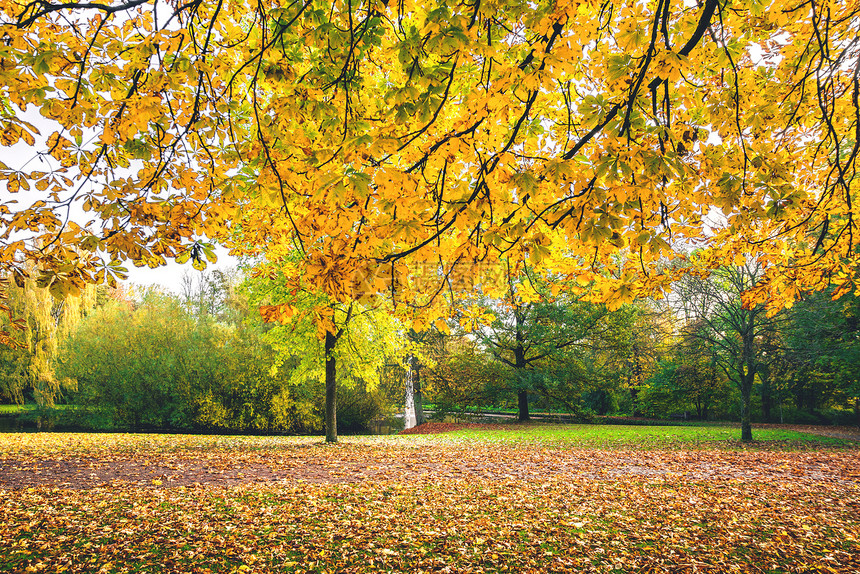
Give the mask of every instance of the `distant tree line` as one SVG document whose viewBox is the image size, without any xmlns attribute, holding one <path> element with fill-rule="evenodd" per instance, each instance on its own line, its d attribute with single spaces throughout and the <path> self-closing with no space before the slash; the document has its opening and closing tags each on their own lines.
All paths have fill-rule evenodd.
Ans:
<svg viewBox="0 0 860 574">
<path fill-rule="evenodd" d="M 833 301 L 827 292 L 810 294 L 791 307 L 775 313 L 743 304 L 742 295 L 762 272 L 752 262 L 722 268 L 708 277 L 688 276 L 665 301 L 645 300 L 613 310 L 587 301 L 588 285 L 562 289 L 525 268 L 506 273 L 507 293 L 502 299 L 482 297 L 479 290 L 455 298 L 455 318 L 419 331 L 404 328 L 380 307 L 354 307 L 333 319 L 344 323 L 343 344 L 338 346 L 338 428 L 359 431 L 404 409 L 406 384 L 420 424 L 424 405 L 437 416 L 501 408 L 526 421 L 539 411 L 586 422 L 607 415 L 678 419 L 754 421 L 857 424 L 860 389 L 860 303 L 851 295 Z M 0 348 L 0 401 L 7 404 L 36 404 L 42 416 L 86 428 L 169 429 L 244 432 L 321 433 L 325 428 L 325 349 L 312 320 L 264 323 L 258 310 L 277 294 L 278 280 L 245 277 L 237 272 L 215 271 L 186 276 L 179 295 L 147 288 L 91 289 L 60 301 L 32 283 L 10 288 L 10 304 L 25 321 L 15 348 Z M 316 307 L 313 300 L 305 301 L 309 318 Z"/>
<path fill-rule="evenodd" d="M 750 438 L 750 421 L 766 422 L 860 424 L 860 299 L 850 295 L 833 300 L 829 291 L 808 294 L 791 307 L 776 312 L 744 303 L 743 294 L 761 278 L 762 270 L 755 262 L 745 262 L 716 270 L 708 276 L 691 275 L 680 281 L 665 300 L 644 300 L 612 310 L 586 301 L 587 287 L 555 291 L 526 270 L 509 278 L 509 294 L 503 299 L 477 301 L 482 313 L 492 316 L 484 325 L 455 336 L 438 338 L 435 365 L 425 374 L 436 406 L 450 411 L 504 407 L 516 412 L 521 420 L 528 419 L 533 409 L 567 414 L 585 421 L 599 415 L 741 421 L 745 438 Z"/>
<path fill-rule="evenodd" d="M 58 405 L 51 415 L 62 425 L 98 429 L 174 429 L 251 432 L 317 433 L 323 430 L 322 380 L 312 372 L 301 372 L 303 360 L 317 343 L 314 334 L 295 330 L 289 333 L 290 346 L 283 348 L 284 328 L 260 322 L 252 282 L 239 282 L 238 275 L 216 271 L 185 279 L 181 296 L 154 289 L 103 289 L 73 330 L 56 335 L 50 360 L 50 376 L 57 381 L 50 400 L 39 403 L 41 410 Z M 0 349 L 0 399 L 7 403 L 36 403 L 45 384 L 37 380 L 39 360 L 32 345 L 25 345 L 32 336 L 24 332 L 21 347 Z M 379 416 L 386 402 L 379 385 L 370 380 L 342 387 L 341 428 L 359 430 L 370 420 Z M 63 315 L 62 303 L 49 299 L 37 301 L 60 319 Z M 11 291 L 13 299 L 35 301 L 26 288 Z"/>
</svg>

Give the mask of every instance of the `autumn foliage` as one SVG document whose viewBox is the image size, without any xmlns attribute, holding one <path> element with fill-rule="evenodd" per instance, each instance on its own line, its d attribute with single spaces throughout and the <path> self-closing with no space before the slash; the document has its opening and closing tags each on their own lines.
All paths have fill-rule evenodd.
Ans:
<svg viewBox="0 0 860 574">
<path fill-rule="evenodd" d="M 836 1 L 656 3 L 567 1 L 413 2 L 193 2 L 177 4 L 136 0 L 122 5 L 5 1 L 0 4 L 4 41 L 0 62 L 3 146 L 39 155 L 39 164 L 0 165 L 7 193 L 24 201 L 3 200 L 3 272 L 17 278 L 24 260 L 36 262 L 41 284 L 74 293 L 85 283 L 122 277 L 121 260 L 157 267 L 170 257 L 203 264 L 214 256 L 204 237 L 225 239 L 240 254 L 263 256 L 276 271 L 341 303 L 386 294 L 419 307 L 397 307 L 406 316 L 437 316 L 432 298 L 457 266 L 513 258 L 593 286 L 592 298 L 616 305 L 666 285 L 686 267 L 666 263 L 680 243 L 705 247 L 694 263 L 707 269 L 749 254 L 768 268 L 766 280 L 748 295 L 750 303 L 793 301 L 801 292 L 835 283 L 838 294 L 852 290 L 858 241 L 852 198 L 856 191 L 858 104 L 857 3 Z M 429 262 L 439 289 L 427 289 L 423 270 Z"/>
</svg>

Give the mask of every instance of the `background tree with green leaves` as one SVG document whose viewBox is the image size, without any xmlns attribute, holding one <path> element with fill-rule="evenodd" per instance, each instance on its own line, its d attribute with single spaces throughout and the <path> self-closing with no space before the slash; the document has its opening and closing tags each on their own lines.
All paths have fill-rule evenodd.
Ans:
<svg viewBox="0 0 860 574">
<path fill-rule="evenodd" d="M 719 366 L 717 350 L 711 342 L 707 328 L 702 324 L 689 324 L 673 339 L 667 340 L 665 352 L 645 387 L 641 400 L 644 410 L 653 416 L 681 415 L 687 418 L 686 413 L 690 411 L 690 418 L 707 420 L 718 413 L 722 418 L 733 411 L 732 404 L 738 398 L 724 372 Z M 756 372 L 760 377 L 762 369 L 761 362 Z"/>
<path fill-rule="evenodd" d="M 684 331 L 686 337 L 697 338 L 708 347 L 718 366 L 738 389 L 741 396 L 741 440 L 752 441 L 751 418 L 751 397 L 757 373 L 762 363 L 761 346 L 767 334 L 776 330 L 785 314 L 769 315 L 763 306 L 753 307 L 743 301 L 743 295 L 756 286 L 765 273 L 762 265 L 754 260 L 741 264 L 724 267 L 705 277 L 690 275 L 681 282 L 677 294 L 679 304 L 687 322 Z"/>
<path fill-rule="evenodd" d="M 781 377 L 783 398 L 790 398 L 797 410 L 813 412 L 830 404 L 853 404 L 858 423 L 860 423 L 860 408 L 858 404 L 858 360 L 860 356 L 860 339 L 858 335 L 858 320 L 860 307 L 857 296 L 846 296 L 833 300 L 832 293 L 826 292 L 810 293 L 786 312 L 787 318 L 782 331 L 781 346 L 774 350 L 781 367 L 777 374 Z"/>
<path fill-rule="evenodd" d="M 289 288 L 294 283 L 281 276 L 264 276 L 258 269 L 257 277 L 251 280 L 249 285 L 253 299 L 260 307 L 263 318 L 267 321 L 281 323 L 267 330 L 265 338 L 277 354 L 276 368 L 285 361 L 295 360 L 290 379 L 298 385 L 324 380 L 326 442 L 337 442 L 337 399 L 339 386 L 374 389 L 378 386 L 384 365 L 389 358 L 397 355 L 406 342 L 402 327 L 379 303 L 364 306 L 357 302 L 339 303 L 311 289 Z M 291 300 L 289 307 L 279 304 L 271 305 L 272 300 L 279 302 Z"/>
<path fill-rule="evenodd" d="M 605 328 L 603 321 L 607 314 L 605 307 L 580 301 L 576 296 L 553 289 L 522 261 L 518 262 L 509 260 L 505 262 L 503 277 L 507 285 L 506 297 L 498 300 L 484 299 L 484 305 L 493 317 L 492 322 L 476 332 L 495 359 L 510 368 L 511 376 L 508 381 L 517 397 L 518 420 L 529 420 L 529 394 L 540 394 L 569 408 L 578 409 L 576 398 L 581 392 L 586 373 L 596 362 L 582 357 L 580 351 L 595 344 Z"/>
</svg>

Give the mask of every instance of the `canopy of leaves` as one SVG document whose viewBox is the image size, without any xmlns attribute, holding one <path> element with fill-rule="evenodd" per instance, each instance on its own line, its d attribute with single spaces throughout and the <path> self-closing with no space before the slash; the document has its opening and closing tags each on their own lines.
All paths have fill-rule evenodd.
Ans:
<svg viewBox="0 0 860 574">
<path fill-rule="evenodd" d="M 770 268 L 750 301 L 791 301 L 803 290 L 835 282 L 838 295 L 853 288 L 859 236 L 853 211 L 860 126 L 858 4 L 833 0 L 658 2 L 533 1 L 431 2 L 333 1 L 172 3 L 138 0 L 113 4 L 1 0 L 4 43 L 0 51 L 1 144 L 35 153 L 39 163 L 0 165 L 8 196 L 2 200 L 2 272 L 21 273 L 20 261 L 34 260 L 45 281 L 71 293 L 85 283 L 121 277 L 120 260 L 155 266 L 172 257 L 202 265 L 214 256 L 201 237 L 228 237 L 237 253 L 265 255 L 276 269 L 295 248 L 303 254 L 297 269 L 310 283 L 340 303 L 388 292 L 434 316 L 428 300 L 456 264 L 495 261 L 509 252 L 587 283 L 605 268 L 614 273 L 596 282 L 596 298 L 617 305 L 673 279 L 678 271 L 660 264 L 675 242 L 707 242 L 702 263 L 710 267 L 748 251 Z"/>
</svg>

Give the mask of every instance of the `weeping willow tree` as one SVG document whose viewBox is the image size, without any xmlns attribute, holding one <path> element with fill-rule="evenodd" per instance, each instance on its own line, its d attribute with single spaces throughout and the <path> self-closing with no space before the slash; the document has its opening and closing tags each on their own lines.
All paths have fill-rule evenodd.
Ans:
<svg viewBox="0 0 860 574">
<path fill-rule="evenodd" d="M 3 380 L 0 384 L 6 396 L 18 403 L 24 402 L 25 393 L 30 389 L 37 405 L 51 407 L 64 390 L 74 390 L 75 384 L 74 380 L 60 380 L 55 375 L 53 365 L 61 341 L 73 331 L 81 320 L 97 303 L 98 288 L 94 285 L 85 285 L 76 293 L 67 295 L 60 299 L 51 294 L 49 288 L 39 286 L 32 272 L 9 286 L 9 304 L 13 316 L 18 318 L 18 333 L 13 335 L 17 348 L 10 353 L 0 374 Z"/>
</svg>

